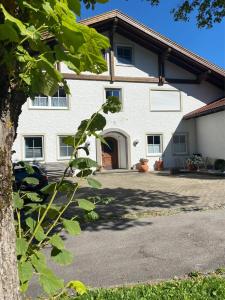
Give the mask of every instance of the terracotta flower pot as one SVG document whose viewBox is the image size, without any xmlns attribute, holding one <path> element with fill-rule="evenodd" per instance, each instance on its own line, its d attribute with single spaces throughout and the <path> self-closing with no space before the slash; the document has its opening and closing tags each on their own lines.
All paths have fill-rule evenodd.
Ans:
<svg viewBox="0 0 225 300">
<path fill-rule="evenodd" d="M 193 164 L 189 163 L 187 166 L 188 170 L 191 171 L 196 171 L 197 169 L 197 167 Z"/>
<path fill-rule="evenodd" d="M 148 165 L 148 163 L 146 162 L 140 162 L 138 165 L 138 171 L 141 172 L 147 172 L 149 168 Z"/>
<path fill-rule="evenodd" d="M 164 168 L 163 161 L 161 160 L 157 160 L 159 161 L 155 161 L 155 163 L 154 167 L 155 171 L 162 171 Z"/>
</svg>

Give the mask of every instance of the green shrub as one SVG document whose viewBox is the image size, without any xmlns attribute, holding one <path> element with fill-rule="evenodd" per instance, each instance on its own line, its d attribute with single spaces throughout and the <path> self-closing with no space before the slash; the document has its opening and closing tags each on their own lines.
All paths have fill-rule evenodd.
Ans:
<svg viewBox="0 0 225 300">
<path fill-rule="evenodd" d="M 221 172 L 225 171 L 225 160 L 223 159 L 216 159 L 214 165 L 215 170 L 220 170 Z"/>
</svg>

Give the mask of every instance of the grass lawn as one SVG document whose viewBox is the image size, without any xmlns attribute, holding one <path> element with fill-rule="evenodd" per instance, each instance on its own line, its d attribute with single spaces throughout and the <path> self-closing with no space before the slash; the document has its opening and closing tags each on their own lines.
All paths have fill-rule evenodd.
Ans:
<svg viewBox="0 0 225 300">
<path fill-rule="evenodd" d="M 221 276 L 210 276 L 206 277 L 200 277 L 189 279 L 181 280 L 177 280 L 151 285 L 140 285 L 131 287 L 127 287 L 108 289 L 100 289 L 91 291 L 85 295 L 80 296 L 75 300 L 165 300 L 169 299 L 178 300 L 209 300 L 213 299 L 220 300 L 225 299 L 225 278 Z"/>
</svg>

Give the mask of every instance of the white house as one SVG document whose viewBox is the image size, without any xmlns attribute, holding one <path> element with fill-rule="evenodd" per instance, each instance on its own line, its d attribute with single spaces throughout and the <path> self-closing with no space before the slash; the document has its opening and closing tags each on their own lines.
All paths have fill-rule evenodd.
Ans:
<svg viewBox="0 0 225 300">
<path fill-rule="evenodd" d="M 88 141 L 91 158 L 96 160 L 107 169 L 114 168 L 130 169 L 142 158 L 148 158 L 151 170 L 156 160 L 162 157 L 165 167 L 182 165 L 187 157 L 195 151 L 213 157 L 224 158 L 225 137 L 223 123 L 225 119 L 224 111 L 208 116 L 209 120 L 205 117 L 197 118 L 188 118 L 187 114 L 220 98 L 225 96 L 225 71 L 134 20 L 122 13 L 116 10 L 81 21 L 83 23 L 110 37 L 111 47 L 105 56 L 108 64 L 108 71 L 100 75 L 88 74 L 76 75 L 62 64 L 59 67 L 71 89 L 71 96 L 66 95 L 61 87 L 54 97 L 37 96 L 34 101 L 29 100 L 24 104 L 22 114 L 20 118 L 17 138 L 14 145 L 16 152 L 13 159 L 26 160 L 36 160 L 47 163 L 67 161 L 72 150 L 63 143 L 63 137 L 74 133 L 81 120 L 88 117 L 100 107 L 108 95 L 116 95 L 122 100 L 122 111 L 116 114 L 107 115 L 107 128 L 102 133 L 109 143 L 109 149 L 93 138 Z M 211 123 L 215 123 L 217 118 L 220 118 L 218 129 L 214 135 Z"/>
</svg>

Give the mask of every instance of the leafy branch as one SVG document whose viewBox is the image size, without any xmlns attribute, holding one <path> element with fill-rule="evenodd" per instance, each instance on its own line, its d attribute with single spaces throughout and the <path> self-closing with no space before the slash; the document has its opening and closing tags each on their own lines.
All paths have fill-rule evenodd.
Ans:
<svg viewBox="0 0 225 300">
<path fill-rule="evenodd" d="M 73 259 L 72 254 L 66 249 L 60 234 L 65 230 L 71 235 L 75 235 L 80 234 L 81 230 L 80 225 L 82 218 L 79 213 L 79 218 L 75 213 L 70 218 L 66 217 L 66 212 L 72 203 L 77 207 L 75 211 L 82 211 L 85 219 L 96 219 L 98 215 L 94 212 L 97 203 L 101 202 L 101 199 L 76 199 L 77 192 L 81 186 L 81 181 L 86 180 L 89 185 L 94 188 L 100 188 L 101 184 L 96 179 L 92 178 L 93 172 L 98 166 L 96 162 L 88 157 L 77 157 L 77 153 L 78 149 L 85 149 L 84 145 L 88 136 L 94 136 L 102 139 L 100 132 L 104 129 L 106 122 L 104 115 L 99 112 L 103 111 L 105 113 L 114 113 L 121 110 L 121 101 L 116 97 L 109 97 L 106 102 L 101 108 L 88 119 L 82 121 L 76 133 L 72 136 L 65 138 L 64 143 L 73 147 L 73 152 L 61 179 L 57 182 L 52 182 L 42 189 L 41 192 L 48 195 L 47 203 L 43 202 L 40 195 L 33 192 L 27 192 L 19 190 L 14 193 L 14 204 L 16 229 L 17 235 L 17 253 L 21 292 L 26 293 L 31 279 L 35 274 L 39 279 L 40 284 L 45 292 L 54 299 L 56 299 L 66 294 L 68 290 L 74 290 L 75 294 L 83 294 L 86 290 L 85 285 L 79 281 L 71 281 L 68 283 L 64 283 L 63 279 L 58 278 L 47 266 L 46 259 L 42 251 L 47 246 L 51 246 L 51 257 L 54 262 L 64 266 L 71 263 Z M 70 180 L 66 180 L 67 171 L 70 166 L 77 170 L 76 176 Z M 35 186 L 40 182 L 30 174 L 24 181 Z M 66 202 L 62 205 L 57 204 L 57 198 L 59 193 L 63 195 Z M 25 163 L 19 162 L 30 172 L 31 167 Z M 26 202 L 28 200 L 33 202 Z"/>
</svg>

